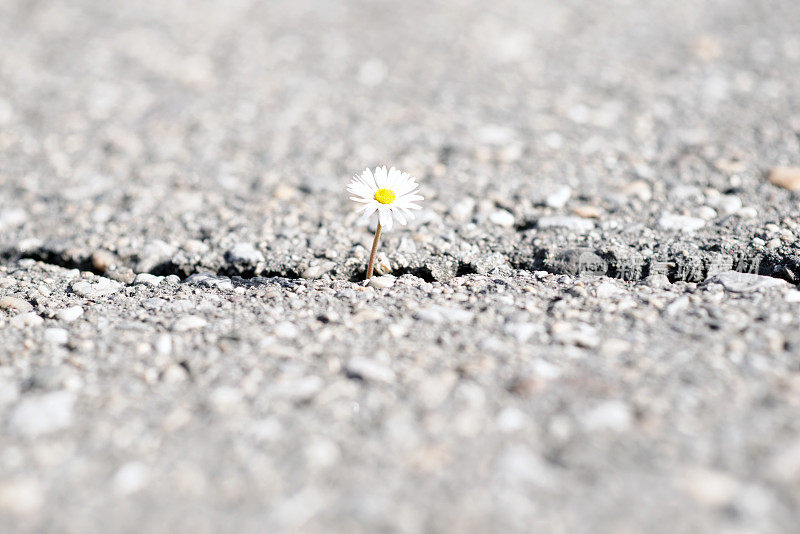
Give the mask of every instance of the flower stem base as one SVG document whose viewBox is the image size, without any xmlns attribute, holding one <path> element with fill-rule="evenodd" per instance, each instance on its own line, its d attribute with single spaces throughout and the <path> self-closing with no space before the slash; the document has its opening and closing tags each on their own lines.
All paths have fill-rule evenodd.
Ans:
<svg viewBox="0 0 800 534">
<path fill-rule="evenodd" d="M 381 232 L 381 226 L 380 222 L 378 222 L 373 242 L 370 256 L 366 276 L 367 281 L 372 277 L 376 255 L 378 245 Z"/>
</svg>

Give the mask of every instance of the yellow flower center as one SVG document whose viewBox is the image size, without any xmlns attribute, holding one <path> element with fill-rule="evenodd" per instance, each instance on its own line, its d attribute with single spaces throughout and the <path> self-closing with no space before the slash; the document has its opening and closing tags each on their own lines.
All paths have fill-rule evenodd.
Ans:
<svg viewBox="0 0 800 534">
<path fill-rule="evenodd" d="M 382 204 L 390 204 L 395 201 L 396 196 L 394 192 L 390 189 L 384 188 L 380 188 L 375 192 L 374 199 Z"/>
</svg>

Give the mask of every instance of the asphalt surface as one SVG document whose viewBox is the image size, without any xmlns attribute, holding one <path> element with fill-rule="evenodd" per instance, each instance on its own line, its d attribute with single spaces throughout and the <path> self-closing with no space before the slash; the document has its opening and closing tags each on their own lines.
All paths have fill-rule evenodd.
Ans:
<svg viewBox="0 0 800 534">
<path fill-rule="evenodd" d="M 791 182 L 800 157 L 800 4 L 794 1 L 424 1 L 117 2 L 0 1 L 0 521 L 4 532 L 513 532 L 794 533 L 800 520 L 800 195 Z M 344 188 L 354 172 L 386 163 L 415 175 L 426 198 L 415 222 L 383 235 L 378 280 L 362 284 L 373 227 L 359 222 Z M 775 167 L 790 167 L 781 186 L 768 178 Z"/>
</svg>

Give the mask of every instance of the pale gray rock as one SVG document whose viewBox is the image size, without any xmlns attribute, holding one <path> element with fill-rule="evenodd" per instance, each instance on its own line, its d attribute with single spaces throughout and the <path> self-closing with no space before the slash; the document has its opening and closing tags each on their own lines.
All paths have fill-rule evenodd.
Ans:
<svg viewBox="0 0 800 534">
<path fill-rule="evenodd" d="M 25 313 L 33 311 L 33 306 L 28 302 L 20 298 L 15 297 L 11 296 L 5 296 L 0 299 L 0 309 L 7 310 L 14 310 L 20 313 Z"/>
<path fill-rule="evenodd" d="M 761 290 L 778 289 L 785 289 L 790 286 L 786 281 L 771 277 L 749 273 L 744 273 L 733 271 L 726 271 L 715 275 L 707 279 L 703 283 L 704 286 L 709 286 L 715 284 L 719 284 L 729 291 L 737 293 L 748 293 Z"/>
<path fill-rule="evenodd" d="M 10 431 L 24 436 L 37 437 L 67 429 L 73 422 L 73 407 L 76 399 L 72 393 L 65 391 L 57 391 L 49 393 L 24 398 L 16 407 L 12 413 L 8 423 Z"/>
<path fill-rule="evenodd" d="M 548 216 L 537 219 L 537 227 L 541 229 L 558 228 L 563 228 L 579 234 L 583 234 L 589 232 L 595 228 L 595 224 L 590 220 L 574 216 Z"/>
<path fill-rule="evenodd" d="M 344 368 L 348 377 L 374 382 L 385 383 L 391 383 L 395 381 L 395 372 L 389 367 L 372 359 L 361 357 L 354 357 L 347 362 Z"/>
<path fill-rule="evenodd" d="M 164 280 L 164 276 L 157 276 L 147 273 L 140 273 L 135 277 L 133 284 L 136 285 L 146 285 L 152 287 L 156 287 Z"/>
<path fill-rule="evenodd" d="M 226 252 L 226 257 L 230 262 L 235 263 L 257 264 L 257 263 L 265 261 L 265 256 L 252 245 L 251 243 L 237 243 Z"/>
<path fill-rule="evenodd" d="M 69 323 L 75 321 L 83 315 L 84 311 L 81 306 L 70 306 L 72 307 L 63 308 L 56 311 L 54 315 L 57 320 Z"/>
<path fill-rule="evenodd" d="M 71 285 L 72 292 L 79 296 L 89 299 L 98 299 L 109 296 L 121 290 L 123 286 L 120 283 L 104 277 L 93 277 L 95 278 L 82 280 L 75 282 Z"/>
<path fill-rule="evenodd" d="M 706 226 L 707 221 L 702 218 L 666 213 L 657 220 L 660 228 L 670 231 L 678 231 L 690 233 L 698 230 Z"/>
</svg>

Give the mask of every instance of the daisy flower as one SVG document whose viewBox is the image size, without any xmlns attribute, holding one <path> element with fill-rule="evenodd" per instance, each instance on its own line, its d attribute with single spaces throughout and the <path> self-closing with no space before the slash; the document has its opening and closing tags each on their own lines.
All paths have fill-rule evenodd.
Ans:
<svg viewBox="0 0 800 534">
<path fill-rule="evenodd" d="M 367 278 L 371 277 L 374 265 L 375 256 L 380 235 L 382 229 L 391 230 L 395 218 L 403 226 L 414 217 L 410 210 L 421 209 L 415 202 L 424 200 L 418 193 L 418 185 L 413 177 L 392 167 L 388 170 L 384 167 L 376 167 L 374 171 L 367 169 L 359 175 L 354 176 L 347 188 L 348 192 L 352 195 L 350 199 L 360 204 L 357 210 L 363 213 L 363 219 L 368 219 L 373 213 L 378 212 L 378 222 L 367 271 Z"/>
<path fill-rule="evenodd" d="M 410 210 L 421 208 L 413 202 L 424 200 L 418 193 L 418 185 L 413 177 L 392 167 L 388 170 L 384 167 L 378 167 L 373 171 L 366 168 L 361 175 L 354 176 L 347 189 L 352 195 L 350 199 L 363 205 L 357 209 L 363 213 L 364 220 L 368 218 L 377 211 L 380 226 L 386 230 L 391 230 L 395 218 L 402 226 L 414 217 Z"/>
</svg>

